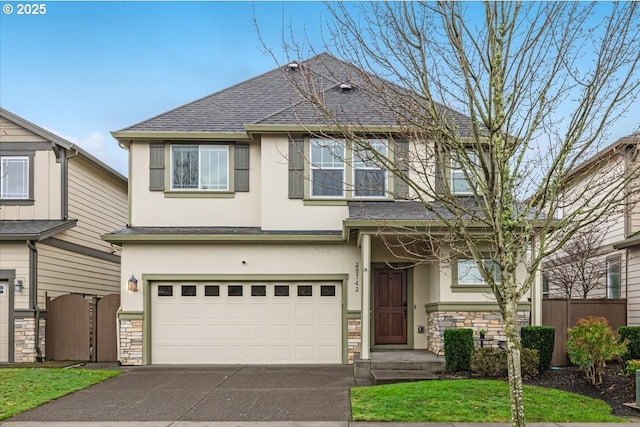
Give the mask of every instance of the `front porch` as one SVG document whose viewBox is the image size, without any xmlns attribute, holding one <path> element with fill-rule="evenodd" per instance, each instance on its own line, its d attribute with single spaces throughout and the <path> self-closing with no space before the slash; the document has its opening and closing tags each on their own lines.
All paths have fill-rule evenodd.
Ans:
<svg viewBox="0 0 640 427">
<path fill-rule="evenodd" d="M 445 359 L 427 350 L 420 350 L 405 350 L 371 351 L 367 360 L 363 360 L 358 357 L 354 360 L 354 376 L 359 379 L 367 379 L 371 380 L 373 384 L 379 384 L 399 382 L 428 380 L 435 378 L 435 373 L 445 370 Z"/>
</svg>

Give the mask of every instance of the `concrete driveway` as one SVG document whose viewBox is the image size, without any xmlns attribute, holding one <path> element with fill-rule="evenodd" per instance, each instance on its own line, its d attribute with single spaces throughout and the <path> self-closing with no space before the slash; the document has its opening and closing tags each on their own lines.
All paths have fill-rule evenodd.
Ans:
<svg viewBox="0 0 640 427">
<path fill-rule="evenodd" d="M 7 421 L 172 421 L 350 421 L 349 388 L 357 384 L 353 374 L 353 367 L 341 365 L 287 366 L 154 366 L 128 369 L 119 376 L 16 416 Z"/>
</svg>

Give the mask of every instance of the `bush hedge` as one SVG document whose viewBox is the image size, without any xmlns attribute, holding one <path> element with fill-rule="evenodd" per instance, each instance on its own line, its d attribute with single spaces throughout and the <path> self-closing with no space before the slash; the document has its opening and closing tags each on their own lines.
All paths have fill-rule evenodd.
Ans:
<svg viewBox="0 0 640 427">
<path fill-rule="evenodd" d="M 447 371 L 455 372 L 458 371 L 468 371 L 470 368 L 470 359 L 474 348 L 473 335 L 473 330 L 469 328 L 457 328 L 445 330 L 443 335 L 444 339 L 445 361 L 445 367 Z"/>
<path fill-rule="evenodd" d="M 555 328 L 548 326 L 526 326 L 521 328 L 521 340 L 523 348 L 538 350 L 539 356 L 539 371 L 541 372 L 550 368 L 554 348 Z"/>
<path fill-rule="evenodd" d="M 508 367 L 507 360 L 507 350 L 499 348 L 479 348 L 474 350 L 471 359 L 470 366 L 472 373 L 476 374 L 483 377 L 490 377 L 494 378 L 507 376 Z M 523 348 L 521 352 L 521 371 L 524 376 L 529 377 L 533 377 L 537 376 L 539 372 L 538 367 L 540 362 L 538 350 L 535 349 Z"/>
<path fill-rule="evenodd" d="M 640 326 L 623 326 L 618 328 L 618 332 L 621 341 L 628 340 L 628 344 L 626 353 L 622 355 L 623 360 L 625 361 L 636 359 L 640 359 Z"/>
</svg>

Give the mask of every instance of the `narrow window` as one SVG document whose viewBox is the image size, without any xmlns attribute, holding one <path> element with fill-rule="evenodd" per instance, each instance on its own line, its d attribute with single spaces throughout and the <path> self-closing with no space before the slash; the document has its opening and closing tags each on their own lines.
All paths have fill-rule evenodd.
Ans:
<svg viewBox="0 0 640 427">
<path fill-rule="evenodd" d="M 308 297 L 312 296 L 312 286 L 310 285 L 298 285 L 297 288 L 297 295 L 301 297 Z"/>
<path fill-rule="evenodd" d="M 344 140 L 312 139 L 311 144 L 310 168 L 311 172 L 311 197 L 344 197 L 345 171 L 345 153 Z"/>
<path fill-rule="evenodd" d="M 608 298 L 616 299 L 621 297 L 621 261 L 620 257 L 615 258 L 607 259 L 607 294 Z"/>
<path fill-rule="evenodd" d="M 205 296 L 212 297 L 216 297 L 220 296 L 220 290 L 219 285 L 205 285 Z"/>
<path fill-rule="evenodd" d="M 333 285 L 322 285 L 321 288 L 321 296 L 326 297 L 331 297 L 335 296 L 336 292 L 336 287 Z"/>
<path fill-rule="evenodd" d="M 370 197 L 381 197 L 385 196 L 387 189 L 387 171 L 381 166 L 381 162 L 376 156 L 387 157 L 387 146 L 385 140 L 370 140 L 366 142 L 371 148 L 371 150 L 364 150 L 354 149 L 353 156 L 353 174 L 354 196 L 363 198 Z"/>
<path fill-rule="evenodd" d="M 181 296 L 186 297 L 195 297 L 197 294 L 196 286 L 194 285 L 182 285 L 181 288 Z"/>
<path fill-rule="evenodd" d="M 266 296 L 266 286 L 262 285 L 252 285 L 251 288 L 251 296 L 256 296 L 261 297 Z"/>
<path fill-rule="evenodd" d="M 158 288 L 158 292 L 157 290 L 158 297 L 168 297 L 173 296 L 173 285 L 159 285 Z"/>
<path fill-rule="evenodd" d="M 289 286 L 287 285 L 276 285 L 274 289 L 274 296 L 279 297 L 285 297 L 289 296 Z"/>
<path fill-rule="evenodd" d="M 243 296 L 243 286 L 241 285 L 229 285 L 228 288 L 228 296 L 233 297 L 238 297 Z"/>
<path fill-rule="evenodd" d="M 7 156 L 0 159 L 0 198 L 5 199 L 29 199 L 29 157 L 25 156 Z"/>
<path fill-rule="evenodd" d="M 470 149 L 466 150 L 466 159 L 456 159 L 456 157 L 460 155 L 452 152 L 451 161 L 451 190 L 453 194 L 465 195 L 469 195 L 473 194 L 475 187 L 475 183 L 469 181 L 465 175 L 465 169 L 470 179 L 476 175 L 474 171 L 469 170 L 470 167 L 477 169 L 478 167 L 478 158 L 476 152 Z"/>
</svg>

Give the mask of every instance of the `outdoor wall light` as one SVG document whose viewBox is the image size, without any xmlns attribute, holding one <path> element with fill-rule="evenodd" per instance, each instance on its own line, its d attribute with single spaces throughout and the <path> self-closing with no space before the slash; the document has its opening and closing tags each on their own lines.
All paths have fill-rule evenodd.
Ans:
<svg viewBox="0 0 640 427">
<path fill-rule="evenodd" d="M 14 284 L 14 289 L 15 293 L 22 293 L 24 285 L 24 280 L 22 279 L 15 279 Z"/>
<path fill-rule="evenodd" d="M 132 275 L 128 281 L 128 290 L 133 292 L 137 292 L 138 290 L 138 281 L 133 274 Z"/>
</svg>

